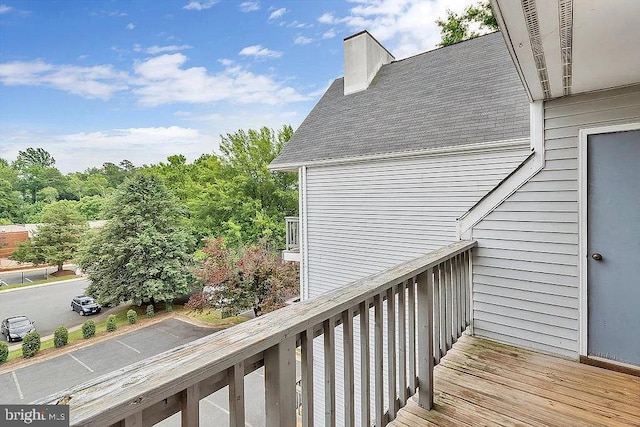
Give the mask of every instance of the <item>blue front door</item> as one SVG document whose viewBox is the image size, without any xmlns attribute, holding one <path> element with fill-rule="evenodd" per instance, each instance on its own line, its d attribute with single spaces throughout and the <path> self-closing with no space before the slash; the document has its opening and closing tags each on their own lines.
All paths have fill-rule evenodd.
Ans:
<svg viewBox="0 0 640 427">
<path fill-rule="evenodd" d="M 640 366 L 640 130 L 590 135 L 587 141 L 587 247 L 588 355 Z"/>
</svg>

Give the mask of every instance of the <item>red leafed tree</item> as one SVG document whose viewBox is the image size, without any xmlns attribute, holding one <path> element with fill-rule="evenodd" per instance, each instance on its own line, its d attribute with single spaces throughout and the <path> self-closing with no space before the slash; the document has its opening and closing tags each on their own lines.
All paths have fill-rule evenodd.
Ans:
<svg viewBox="0 0 640 427">
<path fill-rule="evenodd" d="M 195 271 L 202 284 L 207 307 L 226 309 L 236 313 L 244 309 L 253 308 L 256 314 L 266 313 L 284 306 L 285 302 L 299 294 L 299 272 L 297 263 L 284 262 L 277 251 L 270 249 L 268 243 L 263 241 L 258 245 L 234 250 L 225 246 L 222 238 L 207 239 L 203 249 L 204 257 L 201 267 Z M 203 304 L 201 295 L 194 296 L 187 305 L 195 307 Z"/>
</svg>

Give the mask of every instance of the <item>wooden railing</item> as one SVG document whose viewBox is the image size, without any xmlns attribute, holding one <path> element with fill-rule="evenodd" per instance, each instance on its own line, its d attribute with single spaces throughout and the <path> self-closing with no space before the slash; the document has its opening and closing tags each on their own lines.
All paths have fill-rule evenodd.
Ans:
<svg viewBox="0 0 640 427">
<path fill-rule="evenodd" d="M 285 217 L 286 231 L 286 245 L 285 250 L 293 250 L 299 248 L 299 217 Z"/>
<path fill-rule="evenodd" d="M 361 425 L 385 425 L 418 389 L 419 405 L 431 409 L 433 400 L 433 368 L 470 323 L 470 285 L 471 251 L 476 242 L 461 241 L 321 296 L 282 309 L 171 350 L 42 400 L 37 403 L 70 404 L 71 426 L 150 426 L 180 411 L 183 426 L 199 426 L 199 400 L 228 385 L 230 426 L 245 426 L 245 397 L 244 376 L 263 366 L 265 370 L 265 387 L 266 427 L 296 426 L 296 347 L 301 349 L 302 426 L 314 426 L 314 356 L 313 343 L 315 336 L 324 343 L 324 425 L 336 425 L 336 348 L 341 350 L 343 374 L 345 426 L 355 426 L 355 376 L 359 375 L 361 384 L 358 388 Z M 336 327 L 341 323 L 342 343 L 336 342 Z M 387 350 L 385 358 L 382 334 L 387 334 Z M 361 364 L 354 363 L 356 352 L 360 355 Z M 385 373 L 388 387 L 384 391 Z"/>
</svg>

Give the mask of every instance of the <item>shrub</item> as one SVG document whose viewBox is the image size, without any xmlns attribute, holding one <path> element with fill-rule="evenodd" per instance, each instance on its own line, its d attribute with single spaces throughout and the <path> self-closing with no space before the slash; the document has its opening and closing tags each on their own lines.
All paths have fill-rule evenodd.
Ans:
<svg viewBox="0 0 640 427">
<path fill-rule="evenodd" d="M 127 311 L 127 317 L 129 324 L 135 324 L 137 320 L 137 313 L 135 310 L 131 309 Z"/>
<path fill-rule="evenodd" d="M 172 301 L 165 301 L 165 310 L 168 312 L 172 312 L 173 310 L 172 305 Z"/>
<path fill-rule="evenodd" d="M 154 307 L 152 304 L 148 304 L 146 308 L 146 314 L 148 318 L 154 317 Z"/>
<path fill-rule="evenodd" d="M 66 327 L 62 326 L 59 326 L 54 332 L 54 346 L 57 348 L 65 346 L 68 342 L 68 331 Z"/>
<path fill-rule="evenodd" d="M 112 314 L 108 316 L 108 319 L 106 323 L 106 329 L 108 332 L 112 332 L 116 330 L 117 329 L 116 316 L 113 314 Z"/>
<path fill-rule="evenodd" d="M 210 307 L 210 305 L 207 296 L 204 292 L 200 291 L 191 295 L 188 301 L 184 306 L 186 308 L 190 310 L 203 310 L 206 308 Z"/>
<path fill-rule="evenodd" d="M 23 338 L 22 347 L 22 353 L 24 358 L 29 358 L 35 356 L 39 350 L 41 345 L 41 338 L 39 333 L 34 331 L 29 333 Z"/>
<path fill-rule="evenodd" d="M 82 326 L 82 330 L 83 338 L 86 339 L 90 338 L 94 336 L 96 331 L 96 326 L 94 321 L 92 320 L 88 320 L 84 322 Z"/>
<path fill-rule="evenodd" d="M 9 353 L 8 345 L 5 341 L 0 341 L 0 364 L 4 363 L 7 361 Z"/>
</svg>

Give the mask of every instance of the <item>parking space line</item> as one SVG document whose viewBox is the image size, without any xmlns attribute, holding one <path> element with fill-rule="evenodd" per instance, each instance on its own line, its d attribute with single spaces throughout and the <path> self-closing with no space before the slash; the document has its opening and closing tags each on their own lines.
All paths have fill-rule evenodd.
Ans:
<svg viewBox="0 0 640 427">
<path fill-rule="evenodd" d="M 211 400 L 207 397 L 203 399 L 203 400 L 220 410 L 224 412 L 229 415 L 230 414 L 229 410 L 226 409 L 220 406 Z M 245 421 L 245 426 L 248 427 L 253 427 L 250 423 Z"/>
<path fill-rule="evenodd" d="M 94 370 L 92 369 L 84 363 L 77 358 L 71 354 L 69 353 L 68 355 L 76 361 L 90 372 L 94 372 Z"/>
<path fill-rule="evenodd" d="M 126 347 L 135 352 L 139 354 L 141 353 L 140 351 L 125 343 L 117 339 L 115 339 L 115 341 Z"/>
<path fill-rule="evenodd" d="M 11 373 L 19 395 L 20 399 L 23 400 L 24 398 L 21 388 L 14 370 Z"/>
<path fill-rule="evenodd" d="M 157 327 L 155 327 L 155 329 L 162 332 L 166 334 L 174 337 L 179 339 L 180 337 L 176 335 L 166 331 L 164 329 Z"/>
</svg>

